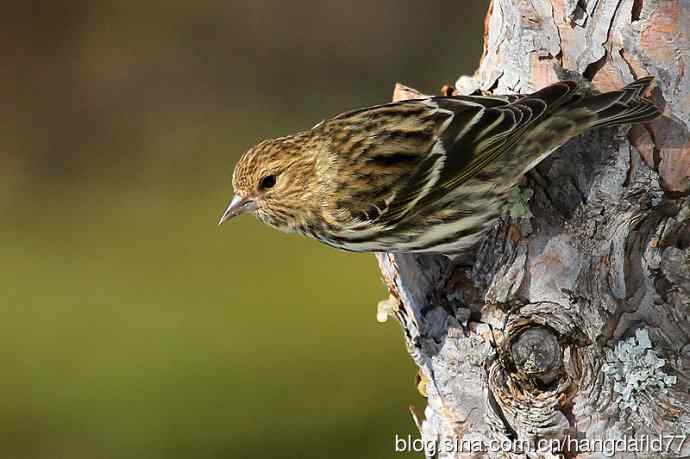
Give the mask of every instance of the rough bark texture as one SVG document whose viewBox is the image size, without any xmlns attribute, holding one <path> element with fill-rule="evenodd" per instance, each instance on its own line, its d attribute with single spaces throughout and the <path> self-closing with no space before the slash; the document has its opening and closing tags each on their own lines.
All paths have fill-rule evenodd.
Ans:
<svg viewBox="0 0 690 459">
<path fill-rule="evenodd" d="M 616 457 L 674 457 L 690 455 L 690 403 L 690 147 L 690 0 L 494 0 L 487 15 L 484 54 L 476 76 L 459 79 L 456 92 L 527 93 L 560 79 L 587 78 L 597 90 L 611 90 L 647 74 L 657 77 L 652 97 L 664 110 L 664 117 L 648 125 L 593 131 L 570 142 L 528 175 L 516 196 L 529 201 L 526 207 L 516 203 L 466 263 L 452 265 L 442 255 L 382 254 L 377 257 L 391 296 L 384 306 L 398 319 L 429 399 L 423 416 L 415 416 L 430 457 L 604 457 L 595 440 L 620 439 L 640 444 L 616 447 Z M 396 100 L 420 95 L 410 88 L 397 87 Z M 651 444 L 642 444 L 646 435 L 649 442 L 662 437 L 664 451 Z M 565 444 L 545 444 L 545 440 L 566 440 Z"/>
</svg>

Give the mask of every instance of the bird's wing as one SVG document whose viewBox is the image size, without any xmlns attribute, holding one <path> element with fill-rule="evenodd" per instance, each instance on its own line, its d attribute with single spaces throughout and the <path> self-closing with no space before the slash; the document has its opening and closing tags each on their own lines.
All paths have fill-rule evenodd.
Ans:
<svg viewBox="0 0 690 459">
<path fill-rule="evenodd" d="M 432 147 L 415 172 L 396 193 L 384 212 L 379 217 L 387 227 L 393 226 L 428 203 L 437 200 L 465 183 L 498 159 L 521 139 L 528 127 L 564 103 L 572 99 L 578 85 L 570 81 L 563 81 L 547 87 L 533 94 L 513 99 L 498 97 L 472 96 L 438 97 L 428 99 L 424 102 L 439 112 L 449 114 Z"/>
</svg>

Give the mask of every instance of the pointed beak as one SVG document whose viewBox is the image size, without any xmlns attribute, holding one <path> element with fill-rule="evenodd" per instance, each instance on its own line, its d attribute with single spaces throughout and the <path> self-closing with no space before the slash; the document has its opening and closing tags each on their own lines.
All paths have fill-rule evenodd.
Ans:
<svg viewBox="0 0 690 459">
<path fill-rule="evenodd" d="M 243 197 L 235 195 L 230 203 L 219 220 L 218 225 L 221 225 L 228 220 L 240 214 L 252 212 L 256 210 L 256 204 L 251 199 L 247 197 Z"/>
</svg>

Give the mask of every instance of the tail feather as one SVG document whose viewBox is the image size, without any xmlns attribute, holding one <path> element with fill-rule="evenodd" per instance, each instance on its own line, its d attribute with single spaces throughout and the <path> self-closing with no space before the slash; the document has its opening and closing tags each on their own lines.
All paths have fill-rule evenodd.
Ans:
<svg viewBox="0 0 690 459">
<path fill-rule="evenodd" d="M 631 83 L 618 91 L 614 91 L 584 98 L 569 106 L 569 108 L 585 108 L 594 112 L 595 116 L 590 127 L 605 127 L 623 124 L 651 121 L 659 116 L 661 112 L 653 102 L 643 96 L 653 81 L 653 77 L 645 77 Z"/>
</svg>

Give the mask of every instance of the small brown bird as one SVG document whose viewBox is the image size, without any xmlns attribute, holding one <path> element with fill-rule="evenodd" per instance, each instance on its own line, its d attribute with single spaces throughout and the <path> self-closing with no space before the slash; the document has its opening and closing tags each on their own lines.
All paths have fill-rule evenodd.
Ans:
<svg viewBox="0 0 690 459">
<path fill-rule="evenodd" d="M 249 150 L 236 165 L 233 178 L 235 195 L 218 224 L 243 213 L 254 213 L 260 220 L 282 231 L 300 233 L 337 248 L 360 252 L 431 252 L 453 256 L 474 245 L 501 214 L 509 193 L 522 176 L 569 139 L 591 128 L 652 120 L 660 115 L 659 109 L 642 95 L 654 79 L 647 77 L 636 81 L 620 90 L 596 95 L 582 95 L 576 82 L 562 81 L 525 96 L 455 96 L 408 100 L 351 111 L 322 122 L 311 129 L 289 136 L 264 141 Z"/>
</svg>

